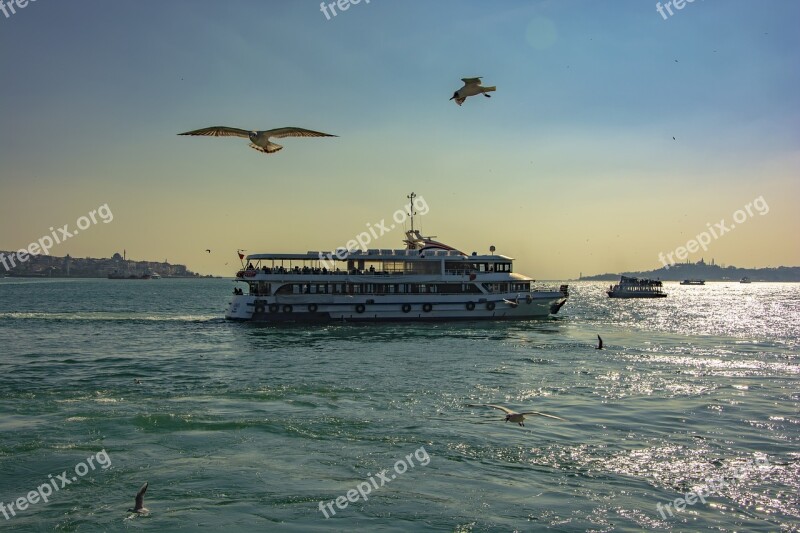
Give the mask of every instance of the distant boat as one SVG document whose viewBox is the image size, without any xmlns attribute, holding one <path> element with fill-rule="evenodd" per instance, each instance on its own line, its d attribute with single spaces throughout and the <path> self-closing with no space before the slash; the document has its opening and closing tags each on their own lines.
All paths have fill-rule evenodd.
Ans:
<svg viewBox="0 0 800 533">
<path fill-rule="evenodd" d="M 705 284 L 705 280 L 695 279 L 688 279 L 681 282 L 680 281 L 680 285 L 703 285 Z"/>
<path fill-rule="evenodd" d="M 751 283 L 751 281 L 749 277 L 746 276 L 741 278 L 740 283 L 747 284 Z"/>
<path fill-rule="evenodd" d="M 152 278 L 150 279 L 161 279 L 161 276 L 157 273 L 153 272 L 150 277 Z"/>
<path fill-rule="evenodd" d="M 161 277 L 157 274 L 151 273 L 148 269 L 141 275 L 137 274 L 121 272 L 116 270 L 108 274 L 108 279 L 123 280 L 123 279 L 140 280 L 148 280 L 153 278 L 153 276 Z"/>
<path fill-rule="evenodd" d="M 139 275 L 133 274 L 128 275 L 120 274 L 115 272 L 108 274 L 108 279 L 112 279 L 119 280 L 123 279 L 140 280 L 144 280 L 151 279 L 152 275 L 146 274 Z"/>
<path fill-rule="evenodd" d="M 620 282 L 616 285 L 610 287 L 607 293 L 610 298 L 659 298 L 668 296 L 662 290 L 662 282 L 657 280 L 643 279 L 621 276 Z"/>
</svg>

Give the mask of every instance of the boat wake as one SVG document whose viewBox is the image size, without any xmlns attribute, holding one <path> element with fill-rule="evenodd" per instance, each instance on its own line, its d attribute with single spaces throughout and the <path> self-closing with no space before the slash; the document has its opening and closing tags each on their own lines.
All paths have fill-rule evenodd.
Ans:
<svg viewBox="0 0 800 533">
<path fill-rule="evenodd" d="M 217 321 L 224 322 L 224 318 L 217 315 L 206 314 L 190 315 L 178 315 L 143 313 L 119 312 L 75 312 L 71 313 L 59 312 L 6 312 L 0 314 L 0 320 L 31 320 L 54 321 L 122 321 L 161 322 L 181 322 L 192 323 L 213 322 Z"/>
</svg>

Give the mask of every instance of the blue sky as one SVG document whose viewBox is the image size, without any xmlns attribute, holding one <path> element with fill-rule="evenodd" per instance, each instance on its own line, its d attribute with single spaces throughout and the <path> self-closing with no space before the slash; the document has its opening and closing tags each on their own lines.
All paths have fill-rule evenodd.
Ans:
<svg viewBox="0 0 800 533">
<path fill-rule="evenodd" d="M 135 258 L 182 262 L 203 273 L 228 274 L 236 250 L 290 252 L 336 248 L 370 224 L 391 216 L 412 190 L 424 197 L 431 211 L 420 220 L 423 231 L 463 249 L 484 250 L 490 245 L 519 260 L 517 268 L 539 278 L 566 278 L 585 273 L 656 268 L 658 252 L 668 252 L 757 197 L 763 197 L 771 208 L 713 243 L 701 256 L 740 266 L 800 265 L 798 197 L 800 162 L 800 73 L 798 66 L 800 3 L 794 1 L 696 0 L 664 21 L 652 2 L 512 1 L 363 1 L 327 21 L 317 1 L 193 1 L 147 2 L 37 0 L 7 19 L 0 13 L 0 228 L 0 249 L 17 249 L 105 203 L 115 218 L 52 249 L 52 255 L 107 256 L 124 248 Z M 294 125 L 339 135 L 334 139 L 283 139 L 284 151 L 269 156 L 249 149 L 244 139 L 178 137 L 178 132 L 214 125 L 261 129 Z M 464 77 L 479 75 L 498 89 L 491 99 L 471 98 L 460 108 L 448 99 Z M 400 246 L 399 229 L 374 247 Z"/>
</svg>

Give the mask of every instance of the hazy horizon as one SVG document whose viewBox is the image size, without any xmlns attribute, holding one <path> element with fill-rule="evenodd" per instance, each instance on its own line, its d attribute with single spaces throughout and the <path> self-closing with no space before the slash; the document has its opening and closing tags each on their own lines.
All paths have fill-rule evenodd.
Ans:
<svg viewBox="0 0 800 533">
<path fill-rule="evenodd" d="M 799 2 L 761 4 L 743 0 L 688 3 L 665 20 L 651 2 L 510 1 L 501 3 L 446 0 L 439 3 L 364 1 L 328 19 L 317 2 L 218 2 L 178 0 L 167 4 L 61 3 L 41 0 L 0 19 L 4 83 L 0 91 L 0 249 L 18 250 L 105 205 L 113 220 L 99 220 L 50 249 L 53 256 L 108 257 L 125 249 L 130 259 L 180 263 L 201 274 L 232 276 L 238 265 L 237 248 L 249 253 L 327 251 L 341 246 L 405 206 L 412 191 L 424 199 L 430 211 L 415 220 L 419 230 L 467 253 L 490 249 L 516 259 L 515 270 L 541 280 L 660 268 L 660 259 L 725 221 L 729 229 L 686 258 L 750 268 L 800 265 L 800 209 L 800 73 L 797 69 Z M 246 139 L 182 137 L 177 133 L 217 124 L 255 130 L 294 126 L 336 134 L 338 138 L 279 138 L 284 150 L 268 155 L 251 150 Z M 448 100 L 465 76 L 483 76 L 484 84 L 498 86 L 491 98 L 471 97 L 460 107 Z M 367 247 L 402 248 L 403 229 L 400 225 Z"/>
</svg>

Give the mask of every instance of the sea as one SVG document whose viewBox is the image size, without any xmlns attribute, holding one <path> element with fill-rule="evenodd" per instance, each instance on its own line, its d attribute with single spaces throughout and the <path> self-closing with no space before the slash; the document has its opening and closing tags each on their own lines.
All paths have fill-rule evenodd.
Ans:
<svg viewBox="0 0 800 533">
<path fill-rule="evenodd" d="M 667 298 L 655 300 L 607 299 L 608 282 L 570 282 L 570 300 L 554 318 L 527 321 L 295 326 L 270 326 L 228 322 L 222 316 L 235 287 L 232 279 L 101 280 L 5 278 L 0 287 L 0 531 L 411 531 L 474 532 L 545 531 L 800 531 L 800 283 L 709 283 L 702 287 L 665 283 Z M 527 416 L 523 426 L 504 420 L 504 413 L 488 404 L 559 417 Z M 128 512 L 145 481 L 144 513 Z M 605 348 L 596 349 L 599 334 Z"/>
</svg>

